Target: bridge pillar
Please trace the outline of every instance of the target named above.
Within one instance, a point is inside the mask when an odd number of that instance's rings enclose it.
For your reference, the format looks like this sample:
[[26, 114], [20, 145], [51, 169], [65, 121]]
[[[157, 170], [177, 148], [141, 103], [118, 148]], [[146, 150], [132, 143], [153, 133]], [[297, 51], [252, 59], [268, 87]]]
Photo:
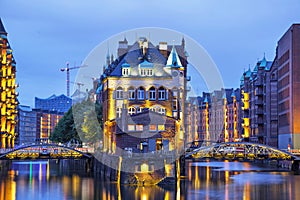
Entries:
[[292, 164], [292, 171], [296, 172], [300, 172], [299, 165], [300, 167], [300, 160], [294, 160]]

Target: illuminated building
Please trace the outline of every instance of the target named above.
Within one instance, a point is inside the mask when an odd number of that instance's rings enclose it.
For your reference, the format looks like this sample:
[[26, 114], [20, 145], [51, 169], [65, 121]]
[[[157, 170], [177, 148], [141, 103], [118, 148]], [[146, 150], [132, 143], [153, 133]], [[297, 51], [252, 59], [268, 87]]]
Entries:
[[63, 112], [52, 111], [37, 109], [33, 109], [33, 113], [34, 111], [36, 115], [36, 141], [48, 142], [48, 139], [53, 131], [55, 127], [64, 114]]
[[16, 79], [16, 63], [12, 54], [12, 50], [9, 43], [7, 39], [7, 34], [0, 18], [0, 52], [1, 70], [0, 74], [1, 82], [0, 90], [1, 94], [1, 102], [0, 100], [1, 108], [1, 138], [0, 142], [1, 144], [1, 148], [14, 148], [14, 144], [15, 138], [17, 134], [15, 131], [16, 120], [17, 114], [17, 107], [18, 103], [16, 90], [17, 86], [15, 79]]
[[211, 93], [207, 93], [203, 92], [202, 96], [197, 97], [198, 101], [198, 135], [199, 140], [207, 140], [225, 142], [230, 142], [235, 141], [240, 138], [242, 133], [241, 122], [241, 108], [240, 89], [222, 89], [220, 90], [216, 90]]
[[[98, 101], [102, 102], [103, 106], [104, 133], [103, 150], [106, 152], [115, 153], [117, 149], [130, 148], [134, 151], [139, 151], [144, 148], [139, 144], [147, 145], [147, 151], [154, 151], [163, 149], [168, 150], [174, 150], [174, 145], [183, 145], [185, 137], [184, 133], [186, 88], [187, 55], [185, 51], [185, 42], [183, 38], [181, 45], [169, 45], [165, 42], [161, 42], [156, 47], [146, 38], [140, 38], [130, 46], [126, 39], [119, 42], [118, 57], [115, 61], [108, 54], [107, 59], [107, 64], [104, 68], [103, 74], [100, 78], [100, 82], [95, 89]], [[176, 140], [176, 144], [171, 143]]]
[[300, 117], [300, 44], [300, 24], [293, 24], [284, 34], [279, 40], [277, 46], [275, 62], [278, 69], [278, 137], [278, 147], [283, 149], [287, 149], [289, 144], [291, 148], [300, 149], [300, 125], [299, 121]]
[[257, 62], [252, 71], [249, 66], [249, 69], [245, 72], [243, 74], [241, 78], [241, 83], [240, 85], [242, 93], [243, 109], [243, 135], [246, 140], [253, 142], [257, 142], [277, 147], [277, 133], [278, 135], [277, 126], [278, 121], [277, 112], [277, 67], [275, 66], [275, 62], [267, 61], [264, 56], [263, 59]]

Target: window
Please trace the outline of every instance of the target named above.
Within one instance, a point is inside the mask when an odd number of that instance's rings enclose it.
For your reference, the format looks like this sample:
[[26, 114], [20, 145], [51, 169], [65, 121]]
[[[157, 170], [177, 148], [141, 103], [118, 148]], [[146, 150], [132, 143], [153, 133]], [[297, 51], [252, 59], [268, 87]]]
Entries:
[[129, 88], [128, 91], [128, 96], [129, 94], [128, 99], [130, 100], [134, 100], [136, 98], [135, 89], [133, 88]]
[[136, 127], [136, 131], [143, 131], [143, 125], [141, 125], [137, 124]]
[[116, 99], [123, 99], [123, 89], [120, 87], [118, 87], [116, 91]]
[[155, 112], [156, 112], [156, 109], [153, 107], [152, 107], [148, 110]]
[[156, 91], [154, 87], [151, 87], [149, 90], [149, 99], [152, 100], [156, 100]]
[[156, 125], [149, 125], [149, 131], [156, 131], [157, 127]]
[[177, 111], [177, 99], [173, 99], [172, 103], [172, 107], [173, 111]]
[[158, 125], [158, 131], [164, 131], [165, 129], [165, 125], [163, 123], [162, 125]]
[[122, 113], [122, 108], [118, 107], [120, 108], [117, 108], [116, 113], [117, 118], [120, 118]]
[[163, 100], [167, 99], [166, 96], [166, 91], [164, 87], [160, 87], [158, 90], [158, 100]]
[[128, 127], [128, 131], [135, 131], [135, 125], [133, 125], [129, 124]]
[[140, 87], [138, 90], [138, 100], [144, 100], [145, 98], [145, 91], [143, 87]]
[[130, 107], [128, 110], [128, 114], [130, 115], [135, 114], [136, 110], [134, 107]]
[[165, 115], [166, 111], [165, 108], [158, 108], [157, 111], [159, 114]]
[[153, 70], [151, 69], [141, 69], [140, 72], [141, 76], [152, 76], [153, 74]]
[[122, 68], [122, 75], [124, 76], [128, 76], [130, 73], [130, 68]]
[[143, 109], [142, 107], [138, 107], [137, 109], [137, 113], [141, 113]]

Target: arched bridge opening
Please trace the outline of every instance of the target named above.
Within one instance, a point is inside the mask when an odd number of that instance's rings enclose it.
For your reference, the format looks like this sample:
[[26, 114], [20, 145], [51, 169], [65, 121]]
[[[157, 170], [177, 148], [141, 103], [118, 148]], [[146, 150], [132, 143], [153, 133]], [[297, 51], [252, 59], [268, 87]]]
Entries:
[[192, 151], [186, 153], [186, 158], [192, 158], [199, 159], [203, 158], [224, 159], [250, 160], [260, 160], [264, 159], [277, 160], [298, 160], [300, 158], [288, 152], [266, 145], [256, 143], [244, 142], [229, 142], [227, 143], [215, 143], [207, 146], [203, 144], [201, 147], [193, 149]]
[[33, 144], [31, 145], [23, 146], [12, 150], [0, 155], [0, 159], [5, 160], [11, 160], [38, 159], [88, 159], [92, 158], [92, 154], [82, 152], [76, 149], [59, 145], [53, 144]]

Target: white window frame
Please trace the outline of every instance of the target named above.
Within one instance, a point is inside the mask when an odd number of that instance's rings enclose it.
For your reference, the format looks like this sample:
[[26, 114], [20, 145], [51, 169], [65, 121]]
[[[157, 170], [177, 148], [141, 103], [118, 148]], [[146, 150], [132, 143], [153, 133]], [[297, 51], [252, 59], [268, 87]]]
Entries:
[[118, 107], [116, 110], [116, 117], [119, 118], [121, 117], [122, 113], [122, 108]]
[[130, 74], [130, 68], [122, 68], [122, 75], [125, 76], [129, 76]]
[[135, 100], [136, 96], [136, 92], [135, 89], [131, 88], [128, 90], [128, 99], [131, 100]]
[[153, 100], [151, 101], [156, 100], [156, 90], [154, 87], [154, 91], [152, 86], [149, 90], [149, 100]]
[[135, 114], [136, 112], [136, 108], [134, 107], [129, 107], [128, 110], [128, 114], [131, 115]]
[[122, 88], [118, 88], [116, 91], [116, 99], [123, 99], [123, 89]]
[[145, 98], [145, 90], [143, 87], [142, 91], [140, 87], [138, 90], [138, 100], [144, 100]]
[[166, 89], [165, 88], [163, 89], [159, 88], [158, 91], [158, 100], [166, 100]]

